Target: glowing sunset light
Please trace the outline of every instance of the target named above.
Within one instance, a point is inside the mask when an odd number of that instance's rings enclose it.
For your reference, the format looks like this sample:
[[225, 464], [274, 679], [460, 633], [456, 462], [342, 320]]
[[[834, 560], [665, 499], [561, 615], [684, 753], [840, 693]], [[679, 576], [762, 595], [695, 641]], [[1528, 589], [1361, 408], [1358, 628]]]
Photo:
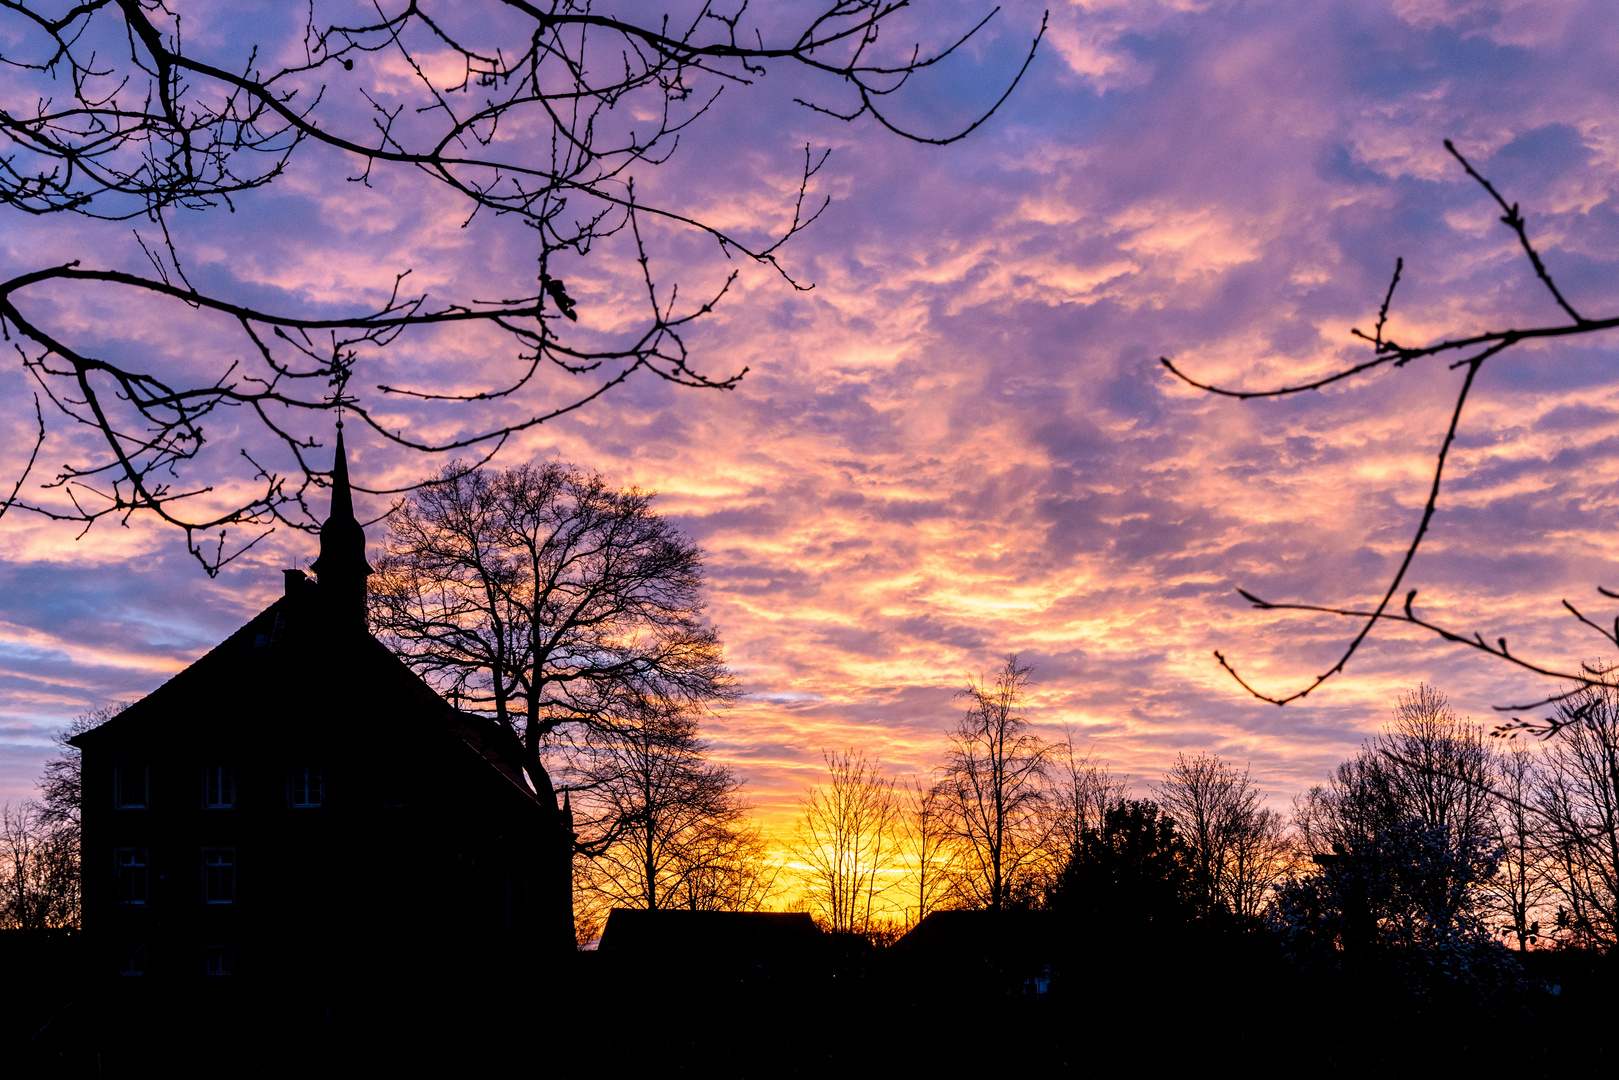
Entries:
[[[1437, 359], [1276, 402], [1219, 399], [1171, 378], [1159, 356], [1199, 379], [1249, 389], [1308, 378], [1372, 355], [1348, 330], [1373, 328], [1396, 257], [1404, 275], [1385, 333], [1406, 345], [1478, 325], [1543, 323], [1551, 310], [1496, 209], [1442, 148], [1448, 136], [1523, 210], [1544, 258], [1585, 311], [1619, 310], [1619, 90], [1611, 79], [1619, 28], [1599, 3], [1281, 3], [1191, 5], [1121, 0], [1053, 5], [1050, 33], [1020, 87], [990, 123], [950, 147], [908, 144], [794, 105], [800, 86], [785, 70], [720, 96], [666, 164], [637, 172], [637, 191], [750, 239], [790, 222], [806, 146], [834, 151], [807, 188], [832, 204], [778, 253], [786, 278], [667, 220], [645, 224], [648, 260], [684, 305], [739, 277], [712, 312], [683, 330], [690, 367], [717, 381], [749, 369], [733, 390], [699, 390], [645, 378], [509, 439], [496, 465], [563, 458], [646, 489], [705, 553], [708, 611], [745, 693], [704, 724], [716, 756], [736, 769], [767, 833], [783, 844], [824, 750], [863, 749], [892, 776], [926, 777], [939, 762], [963, 683], [1015, 652], [1033, 668], [1030, 716], [1048, 737], [1067, 726], [1143, 791], [1181, 751], [1207, 750], [1248, 765], [1279, 811], [1381, 724], [1399, 691], [1427, 680], [1478, 722], [1494, 723], [1493, 705], [1537, 695], [1535, 681], [1411, 631], [1381, 628], [1343, 676], [1283, 710], [1251, 698], [1211, 658], [1215, 648], [1266, 692], [1307, 685], [1354, 631], [1327, 616], [1255, 612], [1239, 596], [1354, 607], [1374, 603], [1416, 526], [1458, 374]], [[1557, 662], [1597, 651], [1558, 605], [1619, 584], [1619, 397], [1613, 367], [1619, 337], [1599, 335], [1522, 347], [1481, 373], [1446, 479], [1445, 498], [1408, 584], [1444, 619]], [[56, 731], [77, 713], [146, 694], [276, 598], [283, 568], [307, 566], [318, 550], [311, 536], [282, 526], [209, 580], [175, 533], [141, 514], [79, 530], [14, 511], [0, 523], [0, 800], [28, 796]], [[495, 303], [538, 273], [524, 231], [489, 213], [475, 217], [427, 180], [391, 173], [366, 186], [340, 151], [320, 149], [229, 211], [167, 218], [197, 278], [236, 297], [323, 317], [381, 302], [399, 275], [444, 304]], [[506, 399], [512, 352], [497, 331], [453, 324], [360, 348], [351, 387], [390, 431], [455, 441], [570, 399], [561, 375]], [[26, 300], [73, 340], [139, 357], [156, 372], [224, 368], [247, 352], [225, 315], [194, 315], [178, 299], [121, 309], [98, 289], [52, 286]], [[161, 236], [149, 222], [67, 222], [12, 213], [0, 249], [0, 277], [75, 259], [133, 273], [151, 270], [134, 236]], [[552, 271], [577, 306], [577, 340], [604, 349], [646, 323], [646, 290], [628, 234]], [[1045, 7], [1015, 0], [946, 81], [920, 83], [908, 109], [941, 126], [1004, 83]], [[258, 481], [237, 450], [278, 451], [225, 409], [206, 422], [214, 503], [235, 505]], [[355, 484], [397, 490], [478, 449], [416, 456], [351, 426]], [[33, 444], [33, 382], [12, 361], [0, 366], [0, 496], [9, 491]], [[59, 509], [65, 494], [38, 485], [87, 443], [69, 428], [48, 439], [26, 497]], [[415, 74], [386, 57], [352, 74], [380, 102], [405, 102]], [[221, 56], [250, 41], [258, 14], [221, 14], [196, 30]], [[330, 445], [330, 417], [297, 415], [298, 431]], [[394, 496], [360, 494], [360, 518], [380, 518]], [[928, 7], [953, 23], [981, 6], [952, 0]], [[535, 133], [516, 125], [489, 138], [530, 150]], [[445, 52], [424, 58], [437, 78], [461, 62]], [[432, 394], [490, 392], [453, 410]], [[611, 118], [627, 128], [656, 118], [631, 110]]]

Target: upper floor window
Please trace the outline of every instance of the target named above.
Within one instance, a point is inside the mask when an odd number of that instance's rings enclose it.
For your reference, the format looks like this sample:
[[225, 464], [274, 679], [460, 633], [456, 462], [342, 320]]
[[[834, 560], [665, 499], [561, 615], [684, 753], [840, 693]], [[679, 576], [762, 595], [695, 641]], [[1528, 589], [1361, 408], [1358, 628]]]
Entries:
[[144, 976], [147, 971], [147, 951], [145, 945], [125, 946], [118, 954], [117, 974], [124, 976]]
[[217, 764], [209, 764], [204, 767], [203, 801], [206, 808], [214, 809], [233, 808], [236, 803], [234, 769], [231, 765]]
[[234, 974], [235, 964], [234, 949], [228, 945], [203, 945], [203, 973], [205, 977], [228, 977]]
[[235, 848], [203, 848], [203, 901], [208, 904], [233, 904], [235, 899]]
[[290, 804], [296, 808], [308, 808], [322, 806], [324, 793], [321, 767], [317, 765], [303, 765], [294, 768], [291, 772], [290, 781]]
[[115, 803], [117, 807], [125, 809], [144, 808], [148, 807], [149, 783], [149, 769], [144, 763], [129, 763], [125, 762], [115, 765]]
[[115, 851], [115, 892], [117, 903], [127, 905], [146, 905], [148, 898], [148, 851], [142, 848], [120, 848]]

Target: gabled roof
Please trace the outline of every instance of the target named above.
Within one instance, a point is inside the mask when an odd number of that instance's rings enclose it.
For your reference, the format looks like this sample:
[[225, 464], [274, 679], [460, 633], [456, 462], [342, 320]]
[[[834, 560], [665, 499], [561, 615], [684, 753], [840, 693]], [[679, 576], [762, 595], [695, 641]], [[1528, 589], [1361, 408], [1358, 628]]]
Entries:
[[252, 729], [265, 740], [307, 721], [361, 725], [375, 730], [357, 733], [362, 738], [395, 739], [441, 731], [453, 736], [528, 800], [539, 802], [524, 776], [516, 738], [492, 719], [454, 709], [382, 643], [367, 632], [334, 632], [324, 618], [319, 585], [296, 571], [288, 571], [288, 592], [187, 668], [107, 722], [70, 740], [76, 747], [94, 748], [134, 741], [202, 744]]
[[513, 734], [491, 719], [455, 710], [400, 659], [365, 630], [365, 579], [372, 571], [366, 561], [364, 532], [354, 515], [340, 422], [334, 456], [332, 508], [321, 530], [320, 580], [311, 580], [300, 570], [286, 570], [284, 595], [183, 671], [106, 723], [71, 739], [79, 748], [95, 748], [133, 741], [199, 745], [248, 734], [266, 743], [314, 720], [336, 736], [383, 741], [446, 735], [454, 739], [536, 807], [545, 805], [523, 775], [522, 751]]

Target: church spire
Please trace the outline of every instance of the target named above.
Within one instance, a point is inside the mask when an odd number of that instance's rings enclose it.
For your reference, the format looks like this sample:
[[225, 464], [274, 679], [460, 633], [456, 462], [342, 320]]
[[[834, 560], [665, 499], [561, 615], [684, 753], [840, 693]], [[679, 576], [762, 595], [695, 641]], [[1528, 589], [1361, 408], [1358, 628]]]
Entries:
[[330, 515], [320, 530], [320, 555], [313, 565], [328, 610], [340, 625], [365, 626], [366, 578], [373, 572], [365, 557], [365, 534], [354, 513], [341, 421], [338, 425], [334, 465]]

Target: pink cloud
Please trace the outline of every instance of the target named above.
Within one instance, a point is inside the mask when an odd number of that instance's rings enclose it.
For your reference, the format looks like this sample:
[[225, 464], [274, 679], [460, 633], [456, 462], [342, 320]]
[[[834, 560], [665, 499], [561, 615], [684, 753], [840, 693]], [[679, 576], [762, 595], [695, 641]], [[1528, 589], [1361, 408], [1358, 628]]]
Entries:
[[[1275, 598], [1364, 603], [1413, 527], [1454, 375], [1436, 364], [1281, 403], [1220, 402], [1173, 383], [1155, 363], [1161, 353], [1208, 377], [1259, 385], [1359, 356], [1347, 328], [1371, 323], [1396, 255], [1407, 260], [1392, 326], [1401, 337], [1552, 316], [1481, 193], [1447, 161], [1439, 140], [1453, 136], [1525, 209], [1555, 271], [1592, 312], [1616, 308], [1614, 33], [1596, 5], [1377, 4], [1070, 5], [1054, 13], [1054, 37], [1000, 117], [960, 145], [921, 148], [797, 109], [795, 75], [776, 70], [755, 89], [726, 94], [669, 165], [645, 177], [648, 192], [762, 235], [779, 217], [806, 143], [836, 148], [816, 187], [835, 202], [785, 257], [808, 294], [755, 267], [689, 340], [705, 371], [752, 371], [732, 393], [685, 392], [649, 380], [523, 438], [506, 459], [559, 455], [652, 489], [708, 550], [712, 612], [750, 696], [710, 728], [720, 753], [737, 764], [770, 824], [781, 826], [827, 748], [860, 747], [898, 774], [925, 772], [937, 760], [964, 676], [1015, 650], [1035, 664], [1034, 717], [1052, 734], [1070, 724], [1119, 770], [1150, 780], [1182, 749], [1209, 749], [1247, 762], [1277, 799], [1310, 784], [1381, 722], [1399, 689], [1429, 679], [1481, 722], [1526, 683], [1418, 636], [1382, 633], [1342, 681], [1284, 711], [1248, 699], [1211, 661], [1218, 646], [1265, 687], [1292, 687], [1332, 662], [1344, 625], [1250, 612], [1235, 587]], [[1485, 374], [1432, 544], [1415, 567], [1424, 603], [1453, 621], [1561, 658], [1592, 650], [1559, 613], [1558, 596], [1583, 597], [1612, 570], [1619, 400], [1606, 338], [1508, 356]], [[179, 556], [179, 539], [137, 521], [85, 537], [10, 514], [0, 526], [5, 572], [32, 583], [0, 597], [0, 696], [8, 798], [26, 791], [48, 727], [87, 707], [148, 689], [276, 592], [279, 567], [308, 561], [313, 541], [284, 530], [210, 584]], [[404, 267], [445, 298], [484, 297], [533, 270], [522, 232], [492, 218], [462, 229], [453, 205], [415, 177], [388, 177], [370, 189], [342, 182], [352, 163], [316, 155], [284, 184], [243, 199], [240, 212], [179, 219], [199, 273], [244, 295], [311, 307], [367, 304]], [[59, 294], [41, 300], [90, 339], [182, 367], [226, 361], [221, 328]], [[364, 381], [465, 386], [498, 379], [507, 363], [477, 334], [420, 335], [366, 360]], [[141, 257], [124, 227], [8, 220], [5, 272], [73, 256], [134, 269]], [[931, 123], [985, 99], [1038, 19], [1038, 5], [1015, 5], [994, 37], [911, 107]], [[610, 338], [634, 317], [630, 252], [611, 247], [570, 273], [587, 332]], [[715, 288], [732, 267], [710, 241], [655, 228], [654, 263], [685, 295]], [[356, 439], [356, 477], [377, 488], [424, 476], [435, 464]], [[477, 428], [520, 406], [443, 409], [398, 405], [397, 421], [440, 434]], [[1, 465], [13, 466], [30, 399], [14, 367], [0, 372]], [[215, 465], [235, 454], [224, 425]]]

